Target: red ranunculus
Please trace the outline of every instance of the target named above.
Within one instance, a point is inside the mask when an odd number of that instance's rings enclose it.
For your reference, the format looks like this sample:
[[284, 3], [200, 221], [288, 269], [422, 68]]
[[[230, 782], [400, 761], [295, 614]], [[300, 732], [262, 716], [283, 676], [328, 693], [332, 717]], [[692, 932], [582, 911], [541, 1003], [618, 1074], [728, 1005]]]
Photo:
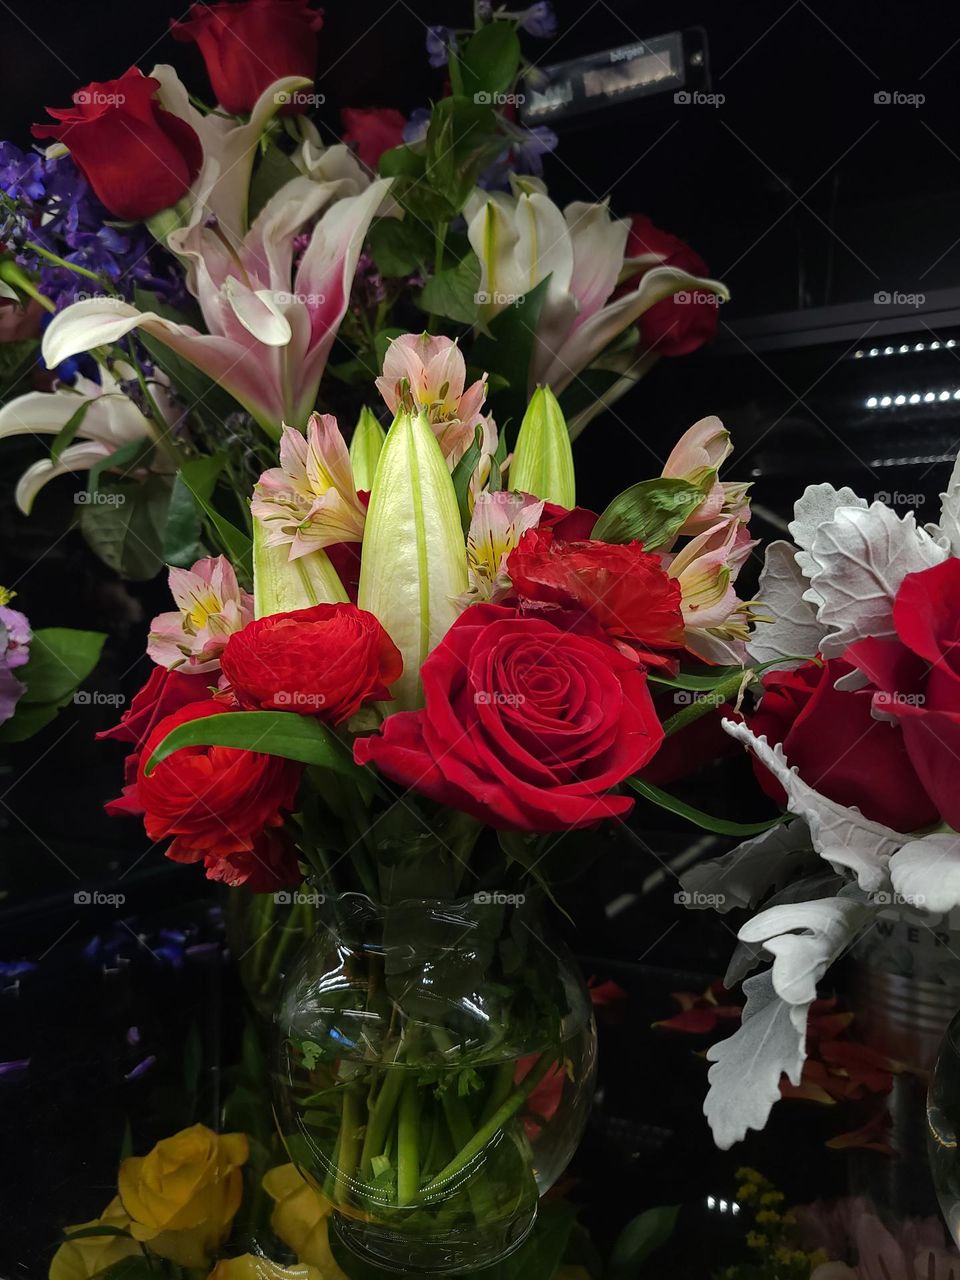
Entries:
[[658, 557], [643, 551], [640, 543], [619, 545], [593, 541], [564, 542], [557, 539], [551, 530], [529, 529], [508, 557], [506, 569], [516, 593], [523, 600], [583, 609], [609, 634], [654, 649], [683, 647], [684, 641], [680, 584], [667, 576]]
[[324, 604], [305, 609], [267, 616], [253, 622], [231, 636], [221, 658], [222, 671], [242, 706], [291, 711], [317, 716], [337, 725], [348, 719], [366, 702], [390, 699], [389, 687], [402, 673], [402, 656], [375, 616], [350, 604]]
[[596, 513], [586, 508], [578, 507], [568, 509], [558, 504], [545, 502], [538, 526], [540, 530], [551, 530], [557, 538], [567, 541], [581, 541], [589, 539], [599, 517]]
[[[871, 711], [873, 690], [837, 691], [835, 682], [852, 669], [847, 662], [837, 658], [821, 666], [810, 662], [794, 670], [768, 672], [763, 678], [764, 693], [757, 711], [747, 720], [751, 730], [774, 744], [781, 743], [788, 762], [808, 785], [840, 804], [858, 807], [867, 817], [904, 832], [932, 823], [937, 816], [911, 764], [903, 735], [896, 724], [873, 718]], [[765, 767], [754, 761], [754, 770], [761, 787], [779, 805], [786, 803], [783, 789]]]
[[157, 765], [148, 777], [143, 769], [157, 746], [177, 725], [223, 712], [223, 703], [212, 700], [187, 705], [157, 724], [142, 750], [136, 783], [137, 797], [143, 810], [145, 831], [152, 841], [173, 838], [166, 855], [179, 862], [206, 861], [209, 876], [222, 858], [254, 853], [264, 832], [283, 823], [282, 811], [292, 809], [303, 767], [295, 762], [257, 752], [213, 746], [183, 747]]
[[425, 706], [419, 711], [394, 713], [386, 720], [382, 733], [356, 740], [355, 757], [360, 764], [374, 763], [385, 775], [444, 804], [463, 811], [496, 828], [547, 831], [587, 826], [605, 818], [624, 816], [634, 804], [628, 796], [611, 794], [613, 788], [640, 769], [655, 752], [663, 737], [638, 659], [617, 650], [584, 614], [527, 615], [505, 606], [482, 604], [468, 607], [425, 661], [422, 672]]
[[[296, 848], [284, 832], [274, 829], [268, 829], [255, 839], [252, 850], [232, 853], [221, 857], [208, 857], [204, 859], [207, 878], [234, 887], [242, 886], [255, 893], [273, 893], [286, 887], [299, 885], [303, 879], [299, 866]], [[175, 853], [169, 853], [174, 860], [192, 862], [196, 857], [182, 857]]]
[[393, 108], [342, 108], [341, 116], [344, 127], [343, 142], [354, 145], [361, 161], [371, 169], [376, 170], [380, 157], [384, 152], [400, 145], [403, 141], [403, 134], [407, 121], [401, 112]]
[[[682, 292], [653, 304], [639, 319], [642, 345], [663, 356], [678, 356], [689, 354], [714, 338], [718, 325], [718, 301], [711, 295], [695, 296]], [[697, 276], [706, 276], [709, 270], [702, 258], [681, 239], [660, 229], [646, 215], [636, 214], [632, 217], [626, 252], [627, 258], [654, 254], [660, 260], [650, 265], [669, 265]], [[635, 288], [645, 272], [641, 272], [627, 286]]]
[[[924, 820], [931, 822], [938, 816], [953, 828], [960, 828], [960, 786], [956, 783], [960, 752], [960, 559], [952, 557], [939, 565], [905, 577], [894, 602], [893, 620], [898, 640], [866, 639], [848, 647], [844, 657], [866, 674], [874, 686], [873, 707], [880, 716], [892, 718], [901, 729], [909, 762], [930, 799], [932, 813]], [[924, 824], [918, 822], [897, 828], [907, 830]]]
[[[200, 48], [211, 84], [221, 106], [230, 113], [239, 114], [251, 111], [260, 95], [276, 81], [287, 76], [300, 76], [312, 81], [315, 75], [318, 49], [317, 33], [322, 25], [322, 12], [311, 9], [308, 0], [244, 0], [238, 3], [192, 4], [188, 19], [171, 22], [172, 35], [180, 41], [195, 41]], [[289, 114], [302, 112], [308, 104], [295, 98], [284, 110]]]
[[119, 80], [91, 83], [73, 95], [73, 108], [46, 108], [59, 123], [34, 125], [32, 132], [37, 139], [53, 138], [64, 144], [97, 196], [110, 212], [123, 219], [142, 220], [176, 203], [186, 193], [202, 165], [202, 148], [198, 136], [186, 122], [161, 108], [155, 98], [160, 82], [132, 67]]

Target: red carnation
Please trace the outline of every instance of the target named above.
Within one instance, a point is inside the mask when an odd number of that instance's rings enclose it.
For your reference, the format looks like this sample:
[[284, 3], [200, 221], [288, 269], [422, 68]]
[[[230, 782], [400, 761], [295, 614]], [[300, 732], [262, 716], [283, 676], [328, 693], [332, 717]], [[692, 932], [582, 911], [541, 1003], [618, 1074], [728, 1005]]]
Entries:
[[[221, 106], [231, 114], [250, 112], [262, 93], [280, 78], [299, 76], [312, 81], [315, 75], [318, 49], [317, 33], [322, 25], [322, 13], [311, 9], [307, 0], [246, 0], [242, 3], [192, 4], [188, 20], [171, 22], [173, 38], [182, 41], [195, 41], [200, 48], [211, 84]], [[294, 100], [285, 110], [289, 114], [303, 112], [307, 102]]]
[[154, 750], [172, 730], [181, 724], [223, 712], [223, 703], [212, 700], [188, 705], [161, 721], [152, 732], [142, 752], [136, 780], [137, 797], [143, 810], [145, 831], [152, 841], [174, 838], [166, 856], [185, 862], [206, 861], [210, 878], [226, 878], [215, 870], [220, 859], [254, 853], [265, 830], [282, 825], [282, 811], [293, 808], [302, 766], [284, 759], [252, 751], [214, 746], [184, 746], [157, 765], [148, 777], [144, 767]]
[[617, 545], [594, 541], [565, 542], [557, 540], [552, 531], [539, 529], [528, 530], [507, 559], [507, 571], [517, 595], [523, 600], [584, 609], [611, 635], [655, 649], [683, 647], [684, 640], [680, 584], [667, 576], [658, 557], [643, 551], [640, 543]]
[[[694, 295], [682, 292], [655, 303], [639, 319], [642, 345], [664, 356], [679, 356], [689, 354], [714, 338], [718, 325], [718, 300], [711, 295]], [[627, 258], [652, 256], [655, 260], [628, 283], [627, 288], [636, 288], [646, 271], [655, 266], [670, 265], [695, 276], [707, 276], [708, 266], [692, 248], [679, 238], [658, 228], [647, 215], [636, 214], [632, 217], [626, 252]]]
[[306, 609], [272, 615], [256, 620], [231, 636], [221, 658], [222, 671], [242, 706], [313, 714], [336, 725], [342, 723], [368, 702], [390, 699], [389, 687], [402, 673], [402, 656], [375, 616], [350, 604], [325, 604]]
[[199, 171], [203, 157], [201, 143], [193, 129], [177, 116], [161, 108], [154, 97], [161, 83], [132, 67], [119, 80], [91, 83], [73, 95], [73, 108], [47, 108], [57, 125], [33, 125], [33, 136], [39, 139], [52, 138], [64, 144], [101, 202], [114, 214], [122, 219], [141, 220], [175, 204], [187, 191]]
[[407, 120], [402, 113], [394, 108], [345, 108], [340, 112], [344, 127], [343, 142], [354, 145], [361, 161], [374, 171], [382, 154], [386, 151], [401, 145]]
[[358, 764], [375, 764], [385, 775], [443, 804], [463, 811], [496, 828], [547, 831], [592, 825], [603, 818], [624, 816], [634, 805], [628, 796], [611, 794], [612, 789], [643, 767], [656, 751], [663, 736], [638, 659], [615, 648], [584, 614], [527, 615], [508, 607], [482, 604], [468, 607], [425, 661], [422, 671], [425, 706], [420, 711], [395, 713], [386, 720], [381, 734], [357, 739], [354, 750]]

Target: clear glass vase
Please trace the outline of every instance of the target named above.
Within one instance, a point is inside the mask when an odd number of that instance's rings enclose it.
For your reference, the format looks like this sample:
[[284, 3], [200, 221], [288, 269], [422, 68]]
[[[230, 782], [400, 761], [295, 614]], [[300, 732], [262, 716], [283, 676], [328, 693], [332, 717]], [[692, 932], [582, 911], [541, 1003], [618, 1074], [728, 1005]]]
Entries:
[[225, 918], [227, 939], [244, 991], [255, 1012], [268, 1023], [273, 1020], [284, 978], [291, 968], [305, 940], [317, 925], [316, 907], [318, 895], [302, 889], [288, 889], [273, 893], [254, 893], [242, 886], [225, 891]]
[[929, 1164], [941, 1211], [954, 1241], [960, 1246], [960, 1011], [947, 1027], [930, 1081], [927, 1103], [927, 1128]]
[[596, 1036], [590, 998], [571, 956], [552, 939], [544, 941], [535, 905], [513, 895], [484, 894], [458, 901], [413, 900], [382, 907], [361, 894], [346, 894], [320, 903], [318, 928], [304, 946], [281, 991], [276, 1023], [275, 1109], [282, 1136], [301, 1174], [334, 1203], [334, 1226], [344, 1243], [367, 1261], [389, 1269], [453, 1273], [491, 1265], [517, 1248], [534, 1225], [539, 1197], [555, 1182], [576, 1149], [589, 1113], [595, 1068]]

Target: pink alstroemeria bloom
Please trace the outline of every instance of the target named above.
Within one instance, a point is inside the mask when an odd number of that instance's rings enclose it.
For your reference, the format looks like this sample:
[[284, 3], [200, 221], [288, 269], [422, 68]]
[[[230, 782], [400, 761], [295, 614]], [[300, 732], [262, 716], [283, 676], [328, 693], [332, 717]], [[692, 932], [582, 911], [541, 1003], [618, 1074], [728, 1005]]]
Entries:
[[727, 518], [693, 538], [677, 553], [663, 558], [665, 571], [680, 584], [686, 647], [709, 663], [741, 665], [746, 661], [745, 643], [750, 634], [750, 624], [754, 617], [750, 602], [741, 601], [736, 594], [735, 583], [738, 574], [756, 543], [737, 518]]
[[392, 340], [385, 356], [382, 376], [376, 380], [376, 385], [391, 412], [395, 414], [408, 395], [407, 408], [425, 410], [451, 471], [474, 440], [477, 426], [483, 427], [482, 456], [488, 460], [496, 450], [497, 434], [492, 419], [480, 413], [487, 393], [485, 376], [466, 388], [466, 365], [458, 345], [449, 337], [407, 333]]
[[306, 434], [285, 426], [280, 443], [280, 466], [262, 473], [251, 502], [251, 513], [266, 527], [266, 546], [290, 545], [289, 559], [293, 560], [322, 548], [341, 543], [362, 541], [366, 511], [357, 494], [349, 451], [333, 415], [313, 414], [309, 421]]
[[[716, 473], [733, 451], [730, 435], [717, 416], [709, 416], [697, 422], [682, 435], [667, 459], [661, 474], [666, 478], [678, 478], [698, 482], [707, 469]], [[749, 521], [750, 511], [748, 494], [751, 486], [745, 483], [721, 482], [716, 476], [703, 504], [699, 505], [678, 532], [677, 536], [699, 534], [715, 526], [718, 521], [734, 516], [742, 523]]]
[[[116, 343], [133, 330], [142, 329], [225, 388], [276, 439], [284, 422], [303, 423], [312, 411], [325, 365], [346, 309], [360, 249], [371, 221], [390, 188], [390, 180], [376, 181], [361, 193], [334, 200], [336, 183], [321, 183], [302, 176], [290, 180], [270, 199], [240, 243], [233, 240], [217, 226], [198, 222], [177, 239], [177, 251], [191, 263], [188, 278], [194, 288], [208, 332], [175, 322], [112, 297], [94, 298], [77, 302], [53, 318], [43, 337], [44, 358], [51, 367], [80, 352]], [[294, 269], [295, 239], [312, 224], [308, 244]]]
[[218, 671], [220, 655], [231, 635], [246, 626], [254, 617], [253, 596], [239, 587], [234, 569], [224, 556], [199, 560], [190, 569], [170, 568], [169, 587], [179, 610], [159, 615], [153, 620], [148, 638], [147, 653], [158, 665], [190, 675]]
[[510, 581], [505, 571], [506, 560], [527, 530], [538, 527], [545, 503], [532, 495], [507, 491], [481, 493], [476, 498], [466, 544], [470, 587], [464, 603], [495, 602], [510, 592]]

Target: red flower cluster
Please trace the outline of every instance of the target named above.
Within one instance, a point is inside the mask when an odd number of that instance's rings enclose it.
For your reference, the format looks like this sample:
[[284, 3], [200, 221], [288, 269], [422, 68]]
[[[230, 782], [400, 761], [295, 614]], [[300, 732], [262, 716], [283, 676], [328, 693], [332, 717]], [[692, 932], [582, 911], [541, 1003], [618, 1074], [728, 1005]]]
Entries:
[[643, 766], [661, 744], [662, 732], [639, 660], [616, 649], [586, 615], [556, 611], [538, 616], [499, 605], [474, 605], [461, 616], [425, 662], [422, 671], [425, 705], [423, 710], [393, 714], [380, 734], [357, 740], [354, 757], [361, 764], [374, 763], [386, 776], [498, 828], [546, 831], [591, 825], [603, 818], [624, 816], [634, 804], [630, 797], [611, 794], [612, 789]]
[[389, 687], [402, 673], [402, 656], [375, 616], [350, 604], [335, 604], [273, 615], [258, 619], [230, 637], [221, 659], [221, 668], [241, 707], [275, 709], [315, 715], [337, 725], [347, 720], [367, 702], [390, 699]]
[[[639, 318], [642, 345], [664, 356], [679, 356], [689, 354], [714, 338], [718, 325], [718, 304], [712, 297], [689, 296], [680, 302], [676, 296], [666, 298], [654, 304]], [[655, 254], [658, 260], [649, 265], [668, 265], [698, 276], [708, 275], [707, 264], [690, 246], [677, 237], [656, 227], [649, 217], [637, 213], [632, 219], [626, 252], [628, 258]], [[635, 288], [643, 273], [628, 283]]]

